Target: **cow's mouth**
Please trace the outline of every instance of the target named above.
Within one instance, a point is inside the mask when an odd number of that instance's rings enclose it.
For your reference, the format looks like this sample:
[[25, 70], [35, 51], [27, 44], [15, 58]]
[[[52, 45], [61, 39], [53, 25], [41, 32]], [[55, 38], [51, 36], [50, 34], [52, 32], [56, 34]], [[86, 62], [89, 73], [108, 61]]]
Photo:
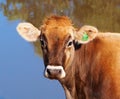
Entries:
[[62, 66], [54, 66], [48, 65], [45, 70], [45, 77], [49, 78], [50, 79], [60, 79], [64, 78], [66, 74]]

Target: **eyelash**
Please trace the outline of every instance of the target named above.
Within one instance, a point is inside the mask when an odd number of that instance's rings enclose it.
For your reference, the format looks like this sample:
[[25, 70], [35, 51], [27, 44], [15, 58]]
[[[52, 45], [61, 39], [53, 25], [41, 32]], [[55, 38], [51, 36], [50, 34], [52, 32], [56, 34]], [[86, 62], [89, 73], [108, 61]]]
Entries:
[[46, 42], [42, 39], [40, 39], [41, 45], [41, 46], [45, 48], [46, 46]]
[[69, 41], [67, 44], [67, 47], [71, 47], [73, 43], [73, 41]]

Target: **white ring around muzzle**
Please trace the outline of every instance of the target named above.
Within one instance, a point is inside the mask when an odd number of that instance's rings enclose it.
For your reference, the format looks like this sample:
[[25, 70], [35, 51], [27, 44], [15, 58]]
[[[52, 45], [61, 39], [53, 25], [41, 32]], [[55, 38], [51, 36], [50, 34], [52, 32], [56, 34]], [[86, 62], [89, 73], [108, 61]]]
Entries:
[[46, 68], [45, 72], [45, 76], [48, 77], [49, 77], [48, 72], [47, 74], [47, 69], [54, 69], [52, 70], [56, 69], [60, 69], [61, 71], [61, 73], [60, 78], [64, 78], [66, 75], [66, 74], [62, 66], [58, 66], [48, 65]]

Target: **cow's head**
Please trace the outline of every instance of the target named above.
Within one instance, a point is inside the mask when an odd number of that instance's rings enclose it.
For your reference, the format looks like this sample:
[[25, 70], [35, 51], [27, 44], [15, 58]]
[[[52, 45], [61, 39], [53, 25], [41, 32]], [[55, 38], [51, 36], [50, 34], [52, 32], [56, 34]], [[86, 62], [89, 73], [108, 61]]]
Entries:
[[60, 79], [65, 77], [66, 75], [66, 69], [72, 64], [74, 56], [76, 43], [77, 44], [85, 44], [89, 42], [95, 38], [98, 31], [95, 27], [89, 26], [85, 26], [81, 27], [78, 31], [74, 29], [70, 20], [69, 19], [69, 18], [62, 16], [61, 17], [57, 16], [53, 16], [49, 18], [47, 18], [42, 26], [38, 29], [35, 27], [30, 23], [21, 23], [17, 26], [17, 30], [20, 35], [26, 40], [30, 42], [33, 42], [37, 40], [40, 40], [43, 53], [44, 62], [45, 66], [45, 76], [51, 79]]

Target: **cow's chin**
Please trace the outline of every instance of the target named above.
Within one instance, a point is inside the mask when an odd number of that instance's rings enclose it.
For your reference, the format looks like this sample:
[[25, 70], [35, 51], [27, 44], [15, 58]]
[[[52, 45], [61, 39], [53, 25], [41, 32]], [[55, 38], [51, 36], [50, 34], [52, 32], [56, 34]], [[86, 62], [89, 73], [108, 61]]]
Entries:
[[62, 66], [54, 66], [48, 65], [45, 70], [45, 73], [44, 74], [46, 78], [60, 80], [58, 79], [63, 79], [66, 75], [66, 74]]
[[51, 80], [58, 80], [63, 79], [59, 76], [46, 76], [45, 74], [45, 77]]

